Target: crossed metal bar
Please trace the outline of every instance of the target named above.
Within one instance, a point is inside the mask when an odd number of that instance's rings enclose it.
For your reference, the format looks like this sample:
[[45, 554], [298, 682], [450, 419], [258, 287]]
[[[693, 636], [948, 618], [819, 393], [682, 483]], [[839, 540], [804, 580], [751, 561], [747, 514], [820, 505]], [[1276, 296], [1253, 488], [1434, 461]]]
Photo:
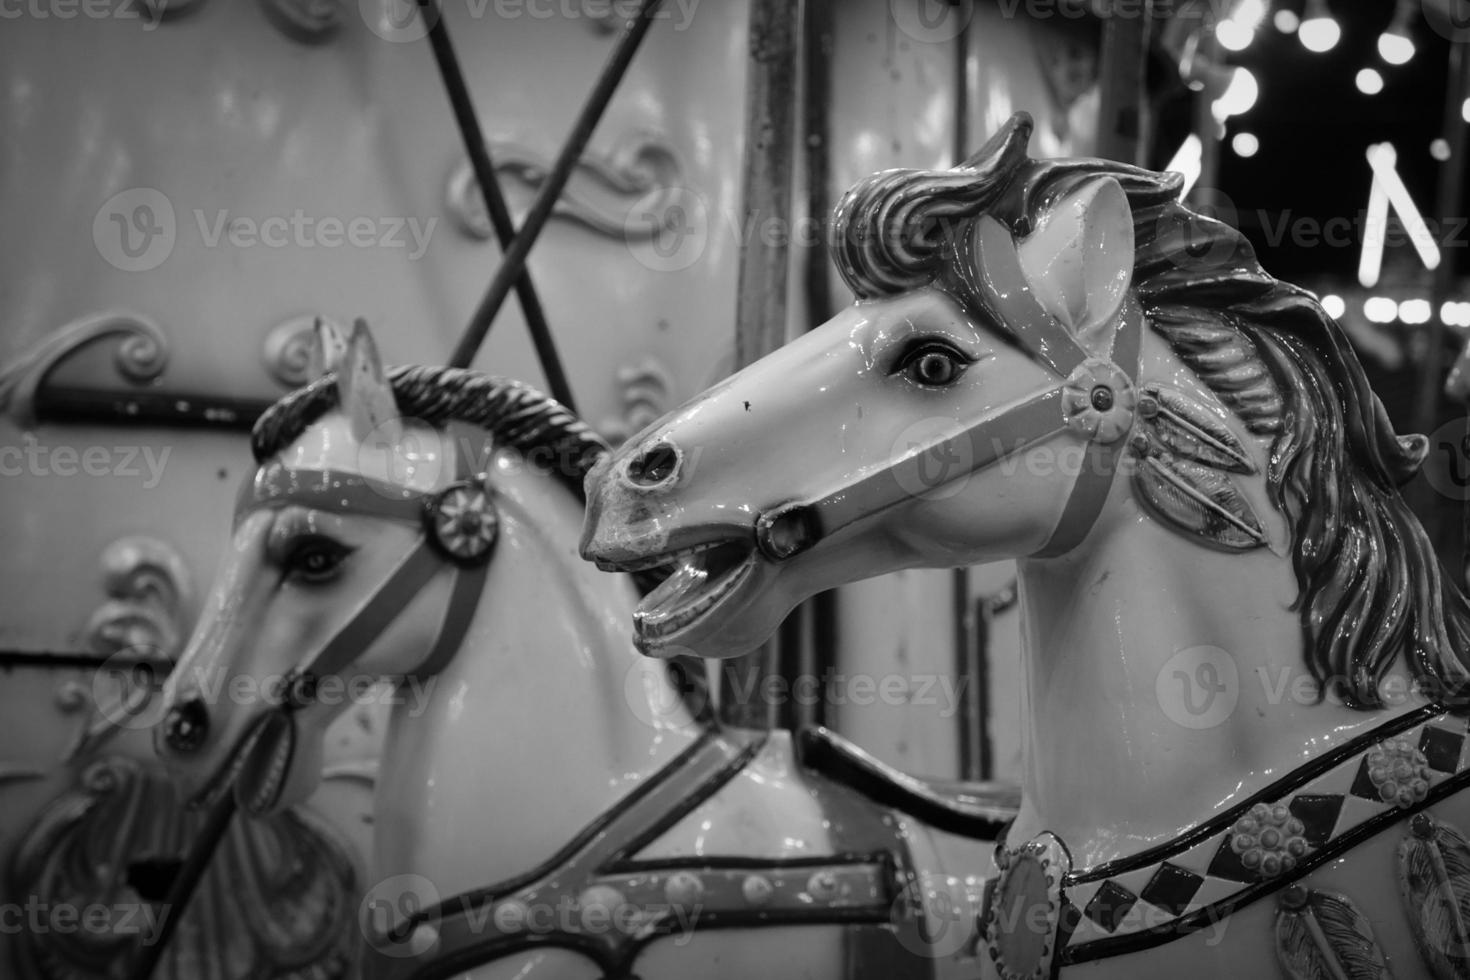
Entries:
[[[499, 183], [477, 115], [446, 26], [439, 0], [418, 0], [421, 14], [429, 25], [428, 38], [462, 139], [484, 199], [488, 216], [503, 253], [509, 251], [516, 236], [516, 230]], [[529, 273], [522, 266], [515, 280], [515, 290], [552, 395], [575, 414], [573, 397], [543, 309]], [[472, 349], [458, 366], [467, 367], [476, 352]]]
[[[575, 414], [574, 399], [539, 298], [525, 263], [589, 140], [642, 41], [662, 0], [644, 0], [637, 16], [627, 23], [519, 231], [515, 229], [448, 32], [439, 0], [418, 0], [438, 69], [485, 202], [487, 213], [503, 252], [502, 261], [450, 359], [450, 366], [467, 367], [473, 360], [506, 298], [514, 288], [552, 395]], [[237, 806], [232, 787], [216, 803], [168, 890], [158, 934], [137, 952], [128, 974], [130, 980], [150, 980], [233, 817]]]
[[648, 31], [661, 0], [644, 0], [637, 15], [628, 21], [531, 206], [523, 226], [517, 232], [510, 215], [460, 66], [450, 39], [439, 0], [417, 0], [429, 27], [428, 37], [496, 236], [503, 250], [502, 261], [448, 362], [451, 367], [468, 367], [481, 346], [506, 298], [513, 289], [522, 307], [539, 360], [553, 396], [575, 414], [574, 397], [526, 264], [531, 250], [545, 226], [591, 136]]

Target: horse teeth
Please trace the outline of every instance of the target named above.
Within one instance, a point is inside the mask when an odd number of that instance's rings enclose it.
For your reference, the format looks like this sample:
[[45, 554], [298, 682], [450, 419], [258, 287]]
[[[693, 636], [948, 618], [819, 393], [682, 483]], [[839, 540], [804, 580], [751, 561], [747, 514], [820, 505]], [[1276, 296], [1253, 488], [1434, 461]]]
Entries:
[[[641, 602], [634, 616], [637, 632], [646, 637], [662, 637], [676, 632], [698, 619], [743, 583], [751, 566], [748, 560], [709, 581], [708, 569], [701, 564], [686, 561]], [[692, 592], [697, 593], [681, 605], [678, 600]], [[701, 551], [726, 543], [717, 542], [712, 545], [701, 547]], [[666, 610], [659, 608], [669, 603], [674, 607]]]

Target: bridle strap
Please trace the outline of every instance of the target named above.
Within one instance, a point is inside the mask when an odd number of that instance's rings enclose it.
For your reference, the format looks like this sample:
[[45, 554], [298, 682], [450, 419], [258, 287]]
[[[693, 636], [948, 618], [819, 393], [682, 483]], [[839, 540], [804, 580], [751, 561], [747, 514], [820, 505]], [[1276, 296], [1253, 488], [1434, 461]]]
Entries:
[[361, 654], [401, 614], [442, 567], [443, 563], [426, 539], [420, 539], [400, 560], [381, 585], [363, 601], [348, 620], [321, 648], [298, 667], [296, 673], [318, 678], [339, 673]]
[[[480, 595], [488, 578], [488, 560], [465, 563], [449, 561], [443, 549], [430, 540], [428, 525], [434, 516], [429, 512], [439, 495], [411, 490], [361, 475], [334, 470], [302, 470], [275, 464], [259, 471], [243, 488], [236, 512], [236, 523], [252, 510], [298, 505], [331, 512], [366, 516], [412, 524], [424, 529], [415, 544], [399, 560], [382, 583], [360, 603], [345, 623], [317, 650], [288, 674], [284, 706], [290, 711], [310, 703], [318, 679], [342, 672], [392, 624], [446, 565], [452, 570], [453, 580], [446, 614], [426, 657], [412, 673], [416, 676], [431, 676], [443, 668], [459, 648], [478, 609]], [[456, 461], [460, 482], [466, 478], [463, 458]]]
[[1016, 285], [1027, 281], [1014, 243], [1006, 227], [989, 215], [979, 217], [974, 241], [978, 252], [970, 259], [980, 271], [982, 302], [1001, 318], [1013, 338], [1033, 357], [1059, 378], [1065, 379], [1092, 356], [1060, 322], [1043, 308], [1029, 289], [1020, 288]]
[[[1098, 519], [1108, 499], [1127, 439], [1122, 439], [1109, 443], [1093, 442], [1086, 445], [1084, 459], [1062, 515], [1046, 545], [1030, 557], [1055, 557], [1071, 551], [1083, 541]], [[1131, 382], [1136, 383], [1141, 354], [1142, 313], [1131, 298], [1126, 303], [1114, 344], [1113, 362], [1121, 368]]]
[[472, 567], [461, 567], [456, 570], [445, 618], [428, 655], [412, 673], [419, 678], [436, 676], [456, 654], [478, 609], [480, 596], [488, 578], [489, 564], [483, 564]]
[[298, 505], [331, 512], [374, 517], [417, 525], [421, 522], [428, 495], [376, 479], [345, 471], [326, 469], [295, 469], [276, 462], [260, 469], [253, 478], [242, 485], [235, 512], [237, 523], [252, 510]]
[[[1062, 386], [1058, 385], [1032, 396], [994, 416], [984, 418], [946, 438], [917, 447], [898, 460], [873, 471], [807, 505], [820, 520], [821, 536], [830, 536], [856, 522], [916, 496], [916, 490], [931, 489], [998, 462], [1060, 433], [1066, 428], [1061, 411]], [[937, 481], [925, 468], [935, 465], [934, 460], [965, 460], [966, 466]]]

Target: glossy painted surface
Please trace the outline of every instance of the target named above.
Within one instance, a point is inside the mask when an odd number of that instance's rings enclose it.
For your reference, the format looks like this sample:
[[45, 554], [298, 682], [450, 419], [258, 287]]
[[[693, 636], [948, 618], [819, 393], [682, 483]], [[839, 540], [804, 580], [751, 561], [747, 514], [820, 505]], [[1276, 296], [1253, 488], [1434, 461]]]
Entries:
[[[676, 758], [700, 732], [662, 673], [632, 649], [623, 630], [634, 600], [627, 583], [578, 560], [575, 544], [582, 514], [570, 492], [504, 445], [481, 460], [499, 517], [497, 547], [462, 646], [438, 673], [422, 677], [417, 670], [445, 617], [450, 564], [350, 662], [318, 677], [320, 691], [388, 676], [406, 696], [394, 709], [377, 785], [373, 899], [403, 913], [524, 874], [549, 859]], [[187, 797], [211, 796], [235, 760], [236, 745], [274, 706], [209, 696], [244, 680], [263, 687], [297, 667], [299, 653], [322, 648], [352, 608], [381, 595], [382, 582], [423, 533], [411, 524], [385, 518], [355, 484], [327, 501], [284, 478], [270, 484], [271, 507], [257, 506], [258, 494], [242, 494], [232, 545], [193, 637], [165, 691], [170, 708], [202, 703], [202, 736], [183, 744], [163, 733], [158, 747]], [[926, 829], [900, 827], [895, 817], [800, 770], [787, 734], [778, 732], [739, 778], [637, 853], [637, 860], [804, 859], [861, 851], [859, 828], [882, 823], [896, 841], [915, 840], [928, 860], [936, 847]], [[268, 462], [295, 472], [375, 475], [385, 499], [437, 491], [450, 482], [478, 443], [391, 416], [391, 397], [366, 332], [358, 329], [340, 363], [339, 408], [331, 410]], [[303, 704], [289, 716], [292, 751], [263, 785], [248, 765], [243, 794], [278, 810], [312, 791], [322, 730], [342, 706], [323, 697]], [[670, 938], [675, 950], [708, 942], [733, 977], [778, 966], [793, 950], [716, 933], [701, 935], [695, 931]], [[804, 937], [799, 952], [817, 976], [863, 975], [844, 951], [842, 930], [828, 926]], [[947, 866], [925, 865], [923, 880], [958, 901], [979, 887], [990, 859], [984, 847]], [[529, 970], [561, 967], [556, 956], [514, 954], [510, 959]], [[943, 955], [945, 972], [962, 964], [959, 943]], [[679, 957], [656, 949], [655, 962], [673, 966]], [[335, 556], [320, 563], [298, 557], [306, 553]], [[552, 601], [555, 614], [526, 615]], [[556, 737], [534, 738], [550, 722]], [[501, 975], [504, 963], [474, 975]], [[364, 443], [362, 433], [394, 435]]]
[[[1028, 707], [1023, 808], [1006, 841], [1015, 850], [1048, 831], [1065, 843], [1072, 871], [1082, 874], [1181, 838], [1213, 816], [1270, 796], [1269, 786], [1400, 719], [1427, 702], [1401, 645], [1379, 648], [1375, 677], [1386, 703], [1363, 710], [1332, 693], [1318, 699], [1304, 656], [1322, 656], [1314, 620], [1305, 636], [1291, 549], [1322, 548], [1346, 513], [1303, 502], [1314, 522], [1291, 527], [1266, 482], [1273, 435], [1284, 431], [1269, 411], [1308, 392], [1260, 389], [1261, 399], [1230, 401], [1232, 391], [1263, 383], [1264, 368], [1241, 356], [1229, 389], [1171, 331], [1185, 325], [1160, 296], [1208, 273], [1150, 236], [1154, 329], [1145, 334], [1138, 377], [1149, 405], [1109, 426], [1042, 428], [1043, 440], [999, 465], [976, 466], [962, 455], [900, 503], [853, 477], [908, 472], [909, 453], [954, 429], [989, 419], [1056, 382], [1066, 369], [1047, 333], [1063, 327], [1082, 346], [1117, 357], [1129, 312], [1134, 256], [1130, 213], [1115, 214], [1120, 194], [1097, 192], [1104, 176], [1054, 189], [1015, 232], [1009, 268], [984, 241], [986, 214], [956, 235], [960, 245], [926, 267], [923, 239], [854, 248], [846, 258], [849, 280], [911, 282], [883, 289], [657, 422], [593, 473], [582, 553], [610, 567], [668, 555], [685, 569], [649, 598], [634, 623], [650, 653], [688, 647], [707, 655], [736, 656], [763, 640], [795, 601], [822, 588], [896, 568], [1020, 557]], [[1441, 596], [1432, 570], [1406, 583], [1379, 560], [1388, 548], [1426, 554], [1421, 530], [1393, 496], [1379, 506], [1395, 515], [1358, 566], [1360, 577], [1311, 594], [1313, 603], [1334, 603], [1364, 631], [1373, 620], [1351, 605], [1357, 588], [1445, 604], [1454, 640], [1465, 602], [1455, 586]], [[1034, 557], [1056, 531], [1088, 440], [1116, 442], [1128, 432], [1136, 478], [1115, 478], [1092, 529], [1068, 554]], [[1310, 351], [1341, 376], [1362, 377], [1319, 310], [1285, 290], [1260, 320], [1278, 330], [1277, 311], [1301, 313]], [[759, 520], [830, 493], [848, 486], [858, 523], [786, 527], [785, 545], [772, 549]], [[1159, 453], [1209, 464], [1177, 470], [1181, 480], [1212, 481], [1198, 511], [1148, 502], [1145, 476]], [[1422, 442], [1373, 428], [1384, 449], [1352, 449], [1353, 479], [1383, 479], [1422, 458]], [[1372, 859], [1378, 842], [1344, 861], [1332, 889], [1358, 896], [1392, 887], [1390, 869]], [[1078, 976], [1173, 975], [1153, 966], [1179, 954], [1167, 944], [1161, 960], [1120, 958], [1068, 968]], [[1234, 251], [1221, 251], [1218, 274], [1259, 297], [1263, 275]], [[629, 478], [629, 468], [661, 448], [685, 462], [654, 486]], [[1015, 222], [1018, 194], [1043, 170], [1028, 170], [987, 207]], [[1401, 958], [1414, 955], [1403, 923], [1386, 918], [1379, 938]], [[889, 179], [879, 176], [850, 205], [861, 222]], [[1032, 325], [1007, 297], [1034, 297], [1050, 320]], [[921, 279], [925, 269], [978, 299], [971, 307]], [[1321, 452], [1342, 452], [1333, 417], [1321, 412]], [[1273, 938], [1259, 931], [1227, 938], [1253, 956]], [[1160, 200], [1169, 186], [1164, 180], [1129, 185], [1138, 200]], [[1468, 802], [1448, 786], [1447, 822], [1463, 825]], [[1433, 650], [1444, 676], [1458, 676], [1454, 647]], [[1453, 720], [1448, 771], [1458, 771], [1462, 722]], [[1193, 975], [1240, 976], [1208, 956]], [[1372, 405], [1349, 399], [1335, 413], [1372, 418]], [[1091, 404], [1104, 417], [1120, 404], [1113, 389]], [[1193, 417], [1191, 440], [1163, 427]], [[1037, 432], [998, 433], [1011, 446]], [[1385, 837], [1405, 830], [1388, 813]], [[1052, 234], [1074, 218], [1081, 233]], [[924, 364], [938, 350], [951, 366]], [[1019, 335], [1006, 342], [994, 323]]]

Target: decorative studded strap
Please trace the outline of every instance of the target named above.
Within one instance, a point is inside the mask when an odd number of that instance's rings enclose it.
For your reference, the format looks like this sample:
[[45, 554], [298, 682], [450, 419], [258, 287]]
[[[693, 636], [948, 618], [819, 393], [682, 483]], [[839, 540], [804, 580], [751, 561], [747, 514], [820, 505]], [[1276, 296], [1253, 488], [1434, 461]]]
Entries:
[[638, 854], [742, 771], [767, 743], [766, 732], [707, 732], [677, 759], [600, 817], [545, 864], [511, 880], [457, 896], [415, 915], [388, 933], [369, 937], [364, 974], [374, 980], [437, 980], [458, 976], [473, 966], [536, 947], [553, 946], [575, 950], [594, 960], [608, 977], [631, 977], [636, 954], [650, 941], [686, 928], [712, 929], [801, 924], [888, 925], [909, 868], [897, 829], [882, 825], [891, 838], [885, 847], [802, 859], [719, 857], [639, 859]]
[[1408, 713], [1294, 771], [1256, 795], [1169, 842], [1136, 855], [1094, 867], [1069, 871], [1062, 879], [1057, 965], [1085, 962], [1153, 947], [1217, 922], [1238, 909], [1287, 887], [1368, 839], [1470, 786], [1470, 750], [1466, 720], [1432, 704]]

